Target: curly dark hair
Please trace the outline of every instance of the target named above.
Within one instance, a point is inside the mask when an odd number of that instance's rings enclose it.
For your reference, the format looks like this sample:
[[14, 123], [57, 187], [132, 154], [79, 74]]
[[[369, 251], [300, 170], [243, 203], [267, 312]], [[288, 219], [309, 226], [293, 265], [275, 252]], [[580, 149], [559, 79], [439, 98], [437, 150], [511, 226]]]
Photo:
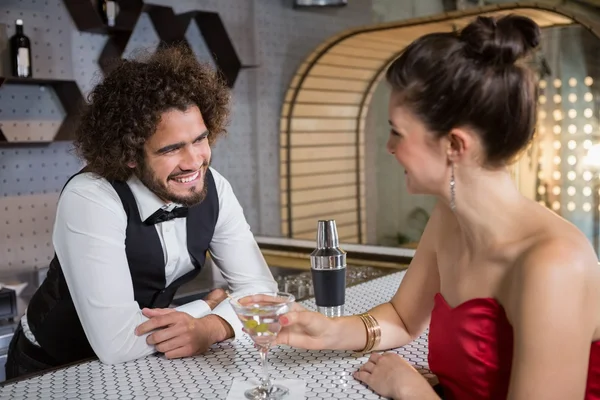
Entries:
[[77, 130], [74, 145], [77, 152], [87, 163], [86, 170], [93, 172], [108, 180], [127, 180], [133, 172], [127, 164], [133, 161], [139, 163], [144, 161], [143, 143], [155, 132], [162, 113], [172, 109], [184, 111], [195, 104], [199, 109], [209, 132], [208, 137], [211, 146], [220, 135], [225, 133], [229, 115], [230, 91], [221, 75], [211, 65], [198, 62], [191, 50], [182, 45], [161, 48], [152, 55], [139, 57], [135, 59], [117, 61], [113, 70], [90, 93]]

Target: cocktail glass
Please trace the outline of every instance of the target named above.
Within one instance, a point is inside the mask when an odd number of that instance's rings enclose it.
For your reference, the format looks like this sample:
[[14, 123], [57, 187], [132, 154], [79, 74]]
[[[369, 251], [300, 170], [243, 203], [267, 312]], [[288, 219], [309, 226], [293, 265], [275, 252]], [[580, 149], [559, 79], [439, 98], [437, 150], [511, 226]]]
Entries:
[[259, 386], [249, 389], [245, 393], [246, 399], [257, 400], [279, 400], [289, 393], [289, 389], [281, 385], [273, 385], [270, 379], [268, 360], [268, 353], [282, 327], [279, 322], [279, 316], [288, 312], [295, 300], [294, 296], [288, 293], [280, 292], [261, 292], [255, 294], [230, 295], [230, 302], [237, 315], [244, 327], [245, 332], [251, 337], [259, 351], [262, 364], [263, 375]]

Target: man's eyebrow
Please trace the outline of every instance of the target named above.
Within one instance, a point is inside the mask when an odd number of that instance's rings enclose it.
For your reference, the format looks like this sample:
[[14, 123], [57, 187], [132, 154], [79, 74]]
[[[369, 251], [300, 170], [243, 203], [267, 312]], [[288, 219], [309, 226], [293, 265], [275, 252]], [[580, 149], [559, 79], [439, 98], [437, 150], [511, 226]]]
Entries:
[[[171, 144], [163, 147], [155, 151], [156, 154], [163, 154], [170, 151], [175, 150], [184, 146], [185, 146], [185, 142], [179, 142], [177, 143]], [[195, 138], [194, 141], [195, 142], [208, 136], [208, 130], [205, 130], [205, 131]]]
[[209, 132], [210, 131], [206, 130], [198, 136], [194, 141], [196, 141], [200, 139], [204, 138], [208, 136]]
[[177, 143], [171, 144], [163, 147], [155, 151], [156, 154], [163, 154], [173, 150], [175, 150], [184, 146], [186, 144], [183, 142], [179, 142]]

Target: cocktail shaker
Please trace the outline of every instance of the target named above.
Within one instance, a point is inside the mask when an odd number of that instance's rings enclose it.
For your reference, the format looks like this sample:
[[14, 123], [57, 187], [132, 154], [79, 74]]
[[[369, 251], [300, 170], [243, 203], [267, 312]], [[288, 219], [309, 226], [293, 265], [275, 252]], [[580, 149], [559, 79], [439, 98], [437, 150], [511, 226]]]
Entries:
[[345, 294], [346, 284], [346, 252], [339, 247], [339, 239], [335, 220], [318, 220], [317, 235], [316, 249], [310, 254], [312, 276], [315, 300], [319, 312], [329, 317], [336, 317], [344, 315]]

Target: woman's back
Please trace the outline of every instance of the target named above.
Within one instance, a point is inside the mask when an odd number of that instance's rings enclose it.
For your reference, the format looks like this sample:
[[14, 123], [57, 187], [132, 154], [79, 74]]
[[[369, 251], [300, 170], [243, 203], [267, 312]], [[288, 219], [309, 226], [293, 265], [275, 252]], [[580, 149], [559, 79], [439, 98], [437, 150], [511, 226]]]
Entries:
[[[435, 249], [440, 280], [440, 291], [448, 303], [455, 306], [475, 298], [495, 298], [507, 311], [508, 315], [515, 314], [519, 306], [517, 293], [529, 266], [525, 260], [530, 261], [542, 253], [560, 247], [563, 256], [584, 259], [587, 266], [573, 272], [586, 275], [591, 304], [598, 304], [598, 310], [593, 338], [600, 341], [600, 272], [594, 251], [589, 241], [578, 228], [546, 208], [518, 194], [517, 197], [499, 195], [498, 198], [510, 205], [502, 208], [501, 217], [502, 223], [489, 214], [484, 217], [474, 216], [472, 224], [478, 227], [480, 237], [484, 231], [486, 238], [475, 248], [469, 248], [469, 234], [462, 229], [456, 215], [445, 204], [437, 203], [435, 212], [439, 213], [439, 227], [434, 227], [435, 237]], [[498, 193], [511, 193], [500, 184], [496, 185]], [[567, 271], [575, 266], [566, 264], [561, 267]], [[494, 195], [487, 190], [486, 195], [489, 199]], [[490, 207], [498, 207], [497, 202], [491, 202]]]
[[[436, 251], [440, 281], [440, 293], [436, 293], [429, 331], [429, 362], [431, 370], [437, 375], [448, 399], [505, 399], [509, 388], [513, 359], [513, 327], [510, 320], [536, 319], [531, 313], [548, 313], [553, 311], [542, 309], [553, 305], [541, 303], [540, 309], [523, 310], [521, 301], [523, 286], [522, 277], [527, 275], [528, 261], [553, 243], [559, 243], [563, 252], [586, 258], [595, 257], [587, 239], [578, 229], [552, 212], [525, 198], [515, 201], [511, 199], [512, 205], [503, 209], [504, 224], [494, 224], [505, 232], [490, 232], [486, 242], [489, 246], [471, 250], [455, 214], [443, 204], [438, 205], [440, 215], [437, 230]], [[588, 344], [589, 356], [585, 400], [600, 399], [600, 317], [590, 325], [593, 329]], [[576, 268], [572, 273], [585, 275], [589, 282], [587, 298], [592, 305], [600, 305], [600, 270], [596, 268]], [[537, 275], [542, 283], [554, 271], [551, 267]], [[481, 218], [479, 225], [484, 225], [495, 218]], [[542, 341], [545, 332], [541, 330], [537, 333]], [[552, 329], [552, 322], [548, 320], [547, 329]], [[567, 270], [572, 266], [566, 264], [561, 267]], [[557, 309], [557, 313], [570, 311]]]

